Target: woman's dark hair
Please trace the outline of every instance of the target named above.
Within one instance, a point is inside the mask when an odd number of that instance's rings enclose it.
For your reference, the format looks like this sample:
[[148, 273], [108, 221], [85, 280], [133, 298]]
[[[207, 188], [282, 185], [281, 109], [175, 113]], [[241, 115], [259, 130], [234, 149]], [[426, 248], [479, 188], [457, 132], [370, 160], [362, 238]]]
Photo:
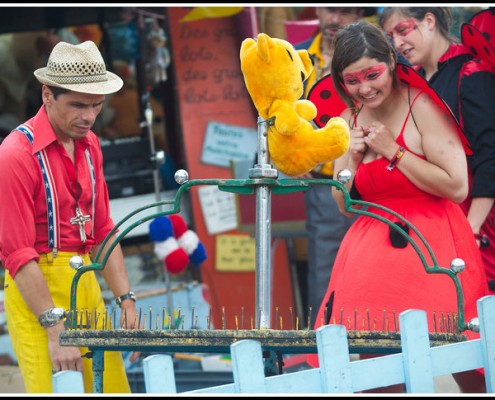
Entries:
[[[334, 40], [334, 53], [331, 65], [331, 74], [334, 86], [338, 94], [352, 111], [356, 112], [354, 101], [345, 88], [342, 76], [342, 71], [350, 65], [363, 57], [368, 57], [384, 63], [391, 69], [395, 67], [397, 60], [396, 52], [382, 31], [374, 25], [365, 21], [361, 21], [356, 23], [348, 25], [340, 30], [337, 34]], [[394, 86], [397, 84], [394, 79]]]
[[395, 14], [401, 15], [407, 18], [413, 18], [419, 21], [422, 21], [427, 13], [430, 13], [434, 15], [436, 19], [436, 23], [440, 34], [451, 42], [459, 42], [459, 39], [454, 35], [449, 32], [453, 22], [453, 17], [449, 7], [384, 7], [378, 17], [378, 23], [382, 28], [388, 19]]

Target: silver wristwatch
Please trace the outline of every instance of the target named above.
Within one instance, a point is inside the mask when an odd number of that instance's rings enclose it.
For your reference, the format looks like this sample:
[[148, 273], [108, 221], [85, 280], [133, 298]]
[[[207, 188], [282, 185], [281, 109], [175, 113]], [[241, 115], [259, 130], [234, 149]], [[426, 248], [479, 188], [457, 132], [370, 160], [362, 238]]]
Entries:
[[52, 308], [47, 310], [40, 315], [38, 319], [40, 324], [43, 328], [51, 327], [56, 325], [66, 317], [66, 313], [64, 309], [63, 308], [59, 308], [55, 307], [57, 308]]

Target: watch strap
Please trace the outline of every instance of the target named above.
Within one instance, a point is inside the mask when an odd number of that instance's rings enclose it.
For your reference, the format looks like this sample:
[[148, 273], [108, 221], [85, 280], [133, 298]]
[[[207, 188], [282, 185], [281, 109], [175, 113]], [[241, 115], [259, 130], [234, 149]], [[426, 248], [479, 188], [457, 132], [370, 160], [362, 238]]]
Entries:
[[44, 328], [51, 327], [56, 325], [66, 317], [66, 313], [64, 309], [56, 307], [55, 308], [51, 308], [43, 312], [38, 318], [39, 324]]
[[134, 292], [131, 291], [127, 293], [115, 298], [116, 304], [120, 306], [123, 301], [129, 299], [134, 300], [132, 301], [136, 302], [136, 298]]

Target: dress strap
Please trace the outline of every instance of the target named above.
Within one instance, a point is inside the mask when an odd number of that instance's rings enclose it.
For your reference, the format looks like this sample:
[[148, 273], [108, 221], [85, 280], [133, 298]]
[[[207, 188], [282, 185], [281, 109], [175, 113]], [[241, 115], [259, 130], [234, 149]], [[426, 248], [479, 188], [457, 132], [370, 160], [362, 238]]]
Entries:
[[[412, 107], [417, 98], [423, 93], [423, 91], [419, 91], [413, 99], [411, 103], [410, 98], [410, 86], [408, 89], [409, 107], [408, 112], [406, 116], [400, 132], [398, 136], [401, 137], [405, 128], [405, 126], [407, 122], [410, 115], [412, 115]], [[414, 115], [413, 118], [414, 120]]]
[[364, 105], [363, 105], [352, 115], [353, 119], [353, 121], [352, 125], [354, 129], [355, 128], [357, 123], [357, 118], [362, 109], [363, 109]]

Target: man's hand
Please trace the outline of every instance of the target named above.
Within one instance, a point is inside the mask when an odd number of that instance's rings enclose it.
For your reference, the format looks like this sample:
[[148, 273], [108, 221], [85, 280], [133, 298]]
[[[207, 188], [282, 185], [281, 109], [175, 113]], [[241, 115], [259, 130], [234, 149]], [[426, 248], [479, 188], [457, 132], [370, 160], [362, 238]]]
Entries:
[[83, 362], [80, 351], [77, 347], [61, 346], [59, 343], [59, 334], [65, 330], [63, 321], [62, 321], [54, 326], [45, 328], [48, 336], [48, 348], [49, 354], [52, 364], [52, 372], [59, 372], [65, 370], [71, 370], [83, 372]]
[[[121, 309], [120, 324], [123, 329], [143, 329], [144, 327], [140, 320], [136, 310], [136, 306], [134, 301], [130, 299], [126, 299], [121, 304]], [[139, 357], [141, 353], [139, 352], [133, 352], [128, 360], [131, 362], [135, 362]]]

